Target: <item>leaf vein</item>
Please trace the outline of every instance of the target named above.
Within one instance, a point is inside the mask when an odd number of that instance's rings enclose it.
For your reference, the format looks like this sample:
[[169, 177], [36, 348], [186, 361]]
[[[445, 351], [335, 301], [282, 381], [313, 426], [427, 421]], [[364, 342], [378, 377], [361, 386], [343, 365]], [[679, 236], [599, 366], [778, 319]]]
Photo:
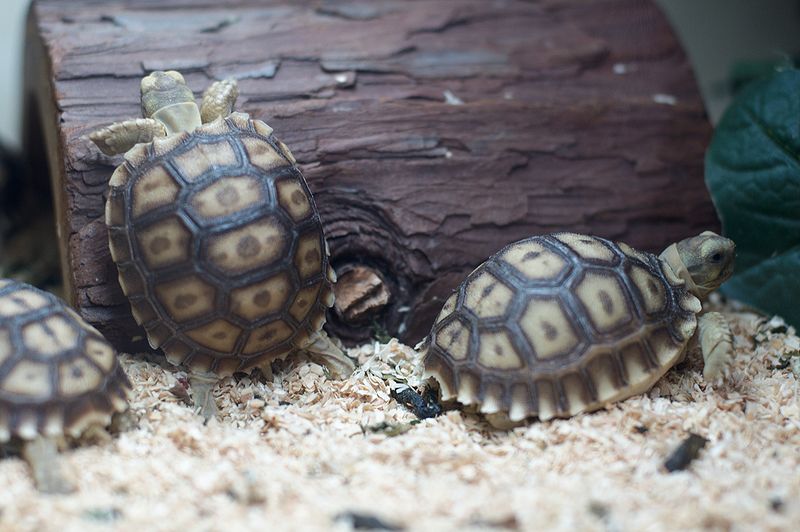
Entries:
[[792, 147], [782, 141], [769, 126], [747, 107], [743, 105], [742, 109], [745, 114], [757, 128], [763, 134], [780, 149], [781, 152], [788, 156], [791, 161], [800, 169], [800, 155], [792, 149]]

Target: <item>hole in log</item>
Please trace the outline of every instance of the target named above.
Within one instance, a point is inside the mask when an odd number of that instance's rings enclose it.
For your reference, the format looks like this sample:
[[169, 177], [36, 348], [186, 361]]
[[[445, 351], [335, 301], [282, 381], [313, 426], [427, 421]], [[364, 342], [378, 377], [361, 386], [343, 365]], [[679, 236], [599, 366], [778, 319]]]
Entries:
[[356, 265], [351, 268], [342, 268], [342, 272], [337, 274], [338, 280], [334, 288], [336, 299], [334, 306], [335, 310], [340, 317], [348, 322], [357, 323], [369, 322], [380, 314], [390, 301], [391, 293], [378, 271], [371, 267], [360, 265]]
[[335, 304], [328, 314], [329, 319], [326, 327], [346, 343], [353, 345], [378, 338], [382, 340], [384, 335], [398, 336], [396, 320], [392, 319], [400, 302], [398, 296], [399, 281], [390, 268], [379, 259], [362, 255], [353, 256], [349, 255], [333, 259], [332, 264], [337, 276], [337, 281], [334, 286]]

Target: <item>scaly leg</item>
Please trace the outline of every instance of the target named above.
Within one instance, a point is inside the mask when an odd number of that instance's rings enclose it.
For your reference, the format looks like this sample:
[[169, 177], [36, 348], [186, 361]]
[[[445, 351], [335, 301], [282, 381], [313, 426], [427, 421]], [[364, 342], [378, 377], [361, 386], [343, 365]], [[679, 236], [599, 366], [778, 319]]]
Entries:
[[260, 369], [263, 379], [267, 382], [273, 382], [274, 378], [274, 374], [271, 361], [258, 368]]
[[733, 337], [728, 323], [724, 316], [717, 312], [709, 312], [700, 316], [698, 320], [698, 338], [704, 361], [703, 377], [706, 381], [718, 381], [726, 374], [728, 364], [733, 358]]
[[80, 439], [81, 442], [88, 442], [106, 444], [111, 443], [112, 438], [106, 428], [94, 424], [91, 425], [81, 434]]
[[522, 426], [526, 423], [525, 420], [517, 421], [512, 421], [507, 413], [503, 412], [498, 412], [490, 414], [483, 414], [486, 420], [494, 429], [501, 430], [510, 430], [517, 427]]
[[31, 467], [35, 483], [40, 492], [54, 494], [66, 494], [74, 491], [74, 487], [62, 476], [58, 459], [58, 450], [56, 442], [52, 439], [41, 437], [34, 439], [23, 444], [22, 455]]
[[302, 348], [309, 353], [312, 358], [316, 359], [329, 370], [334, 377], [342, 379], [348, 377], [355, 370], [355, 364], [339, 347], [335, 345], [324, 331], [319, 331], [310, 338], [309, 344]]
[[218, 411], [216, 403], [212, 392], [216, 384], [219, 380], [218, 376], [211, 373], [193, 373], [189, 375], [189, 380], [191, 388], [191, 394], [195, 407], [198, 408], [205, 421], [215, 417]]
[[114, 155], [124, 153], [137, 144], [151, 142], [156, 138], [166, 136], [166, 130], [162, 122], [149, 118], [140, 118], [112, 124], [90, 134], [89, 137], [105, 155]]
[[201, 105], [201, 119], [204, 124], [212, 122], [218, 118], [228, 116], [232, 111], [238, 96], [238, 85], [236, 79], [228, 79], [214, 82], [204, 93]]

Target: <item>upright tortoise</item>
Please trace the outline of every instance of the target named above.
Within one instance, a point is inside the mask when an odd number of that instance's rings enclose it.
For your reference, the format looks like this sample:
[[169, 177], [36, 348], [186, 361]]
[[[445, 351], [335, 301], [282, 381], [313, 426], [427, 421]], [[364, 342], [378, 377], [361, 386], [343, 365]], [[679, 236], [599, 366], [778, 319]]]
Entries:
[[180, 73], [156, 71], [140, 82], [144, 118], [117, 123], [89, 136], [105, 154], [125, 153], [125, 160], [112, 175], [105, 215], [112, 257], [118, 268], [120, 285], [130, 301], [134, 318], [145, 330], [152, 348], [161, 348], [170, 362], [189, 368], [192, 391], [206, 418], [212, 416], [216, 408], [210, 391], [218, 377], [263, 366], [300, 348], [317, 354], [339, 375], [352, 372], [353, 364], [322, 332], [326, 309], [333, 304], [332, 284], [335, 280], [318, 212], [304, 179], [289, 149], [273, 135], [272, 127], [243, 113], [230, 113], [239, 92], [235, 80], [215, 82], [205, 93], [200, 109]]
[[71, 486], [61, 477], [56, 459], [57, 444], [65, 436], [76, 438], [89, 429], [104, 427], [110, 423], [112, 415], [125, 410], [131, 386], [117, 359], [115, 351], [102, 336], [54, 296], [20, 282], [0, 279], [0, 444], [15, 438], [23, 443], [23, 455], [31, 465], [37, 485], [41, 491], [63, 493], [71, 490]]
[[697, 337], [703, 352], [705, 379], [720, 378], [732, 353], [732, 336], [723, 315], [713, 312], [700, 315], [702, 299], [732, 274], [735, 251], [734, 242], [710, 232], [671, 245], [658, 257], [598, 237], [567, 233], [533, 237], [508, 245], [472, 272], [445, 303], [424, 345], [424, 375], [438, 382], [443, 400], [455, 399], [465, 405], [476, 405], [496, 425], [519, 422], [532, 415], [544, 420], [589, 411], [648, 390], [667, 370], [683, 359], [691, 338]]

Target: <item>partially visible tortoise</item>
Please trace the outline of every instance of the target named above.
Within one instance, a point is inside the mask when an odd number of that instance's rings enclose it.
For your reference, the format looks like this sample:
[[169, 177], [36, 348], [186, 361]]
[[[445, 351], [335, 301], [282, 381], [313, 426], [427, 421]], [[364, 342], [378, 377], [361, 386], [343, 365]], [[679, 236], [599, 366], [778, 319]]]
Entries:
[[669, 246], [659, 257], [602, 238], [571, 233], [560, 233], [530, 238], [508, 245], [471, 273], [444, 305], [424, 345], [424, 376], [438, 382], [442, 399], [473, 405], [499, 427], [535, 416], [542, 420], [591, 411], [648, 390], [666, 371], [684, 358], [691, 339], [698, 338], [704, 356], [704, 379], [719, 379], [732, 352], [732, 336], [724, 316], [713, 311], [701, 315], [701, 299], [732, 275], [735, 250], [734, 242], [709, 231]]
[[243, 113], [230, 113], [239, 92], [235, 80], [217, 81], [205, 92], [200, 109], [180, 73], [158, 71], [141, 80], [141, 98], [144, 118], [117, 123], [89, 136], [105, 154], [125, 153], [125, 160], [112, 175], [106, 213], [111, 254], [118, 268], [120, 285], [130, 301], [134, 318], [145, 330], [152, 348], [161, 348], [170, 362], [189, 369], [193, 396], [207, 419], [217, 410], [210, 391], [218, 378], [257, 367], [268, 368], [271, 362], [301, 348], [318, 355], [337, 375], [350, 374], [354, 363], [322, 332], [326, 311], [333, 303], [332, 285], [335, 281], [318, 212], [306, 183], [289, 149], [273, 135], [272, 127]]
[[58, 443], [65, 437], [78, 438], [88, 430], [106, 427], [115, 413], [125, 411], [131, 386], [117, 359], [116, 352], [102, 336], [54, 296], [23, 283], [0, 279], [0, 444], [13, 439], [23, 442], [23, 455], [31, 465], [35, 481], [41, 491], [63, 493], [71, 490], [70, 484], [61, 477], [56, 459]]

